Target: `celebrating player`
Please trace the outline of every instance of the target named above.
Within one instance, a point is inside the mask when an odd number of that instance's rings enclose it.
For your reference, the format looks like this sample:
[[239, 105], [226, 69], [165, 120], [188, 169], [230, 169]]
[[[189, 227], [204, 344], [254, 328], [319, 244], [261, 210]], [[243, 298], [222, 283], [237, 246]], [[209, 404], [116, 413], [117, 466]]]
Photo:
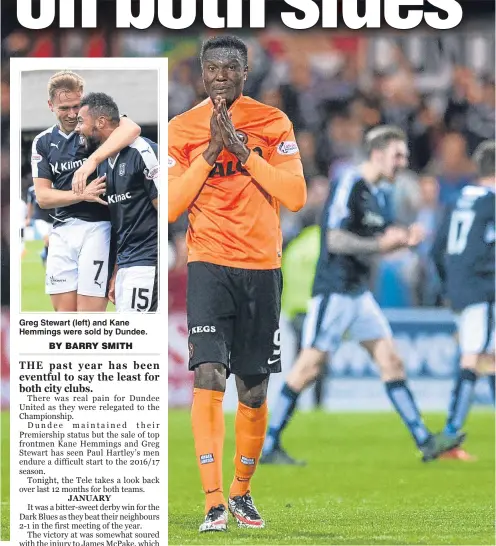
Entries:
[[[70, 71], [62, 71], [52, 76], [48, 83], [49, 107], [56, 117], [58, 123], [41, 133], [34, 139], [32, 147], [32, 172], [37, 200], [42, 209], [55, 208], [53, 228], [49, 238], [50, 246], [46, 268], [46, 293], [50, 294], [54, 309], [61, 312], [80, 311], [105, 311], [107, 304], [106, 294], [109, 269], [113, 264], [109, 264], [110, 224], [108, 207], [100, 198], [102, 181], [97, 179], [88, 184], [80, 196], [72, 192], [72, 179], [74, 171], [86, 161], [89, 155], [83, 138], [75, 132], [84, 82], [78, 74]], [[134, 141], [140, 132], [140, 128], [130, 120], [123, 118], [118, 128], [106, 142], [91, 157], [91, 163], [99, 163]]]
[[[98, 175], [106, 180], [106, 192], [112, 227], [117, 237], [117, 262], [108, 297], [115, 301], [117, 312], [152, 312], [157, 310], [158, 298], [158, 220], [157, 215], [159, 166], [157, 156], [157, 144], [139, 136], [135, 141], [98, 167]], [[111, 97], [103, 93], [91, 93], [82, 98], [76, 131], [85, 137], [87, 143], [90, 147], [103, 145], [117, 129], [120, 120], [118, 107]]]
[[365, 144], [368, 158], [359, 168], [344, 173], [333, 185], [325, 207], [321, 229], [321, 250], [314, 281], [312, 296], [303, 329], [301, 351], [286, 380], [271, 419], [261, 462], [269, 464], [292, 464], [297, 463], [280, 446], [280, 435], [292, 416], [300, 393], [317, 377], [328, 356], [336, 351], [346, 331], [366, 349], [377, 364], [389, 398], [423, 454], [423, 460], [428, 461], [461, 443], [463, 435], [448, 437], [443, 434], [433, 435], [426, 428], [405, 378], [404, 366], [394, 347], [390, 326], [369, 290], [372, 257], [417, 244], [423, 239], [423, 234], [416, 224], [407, 229], [391, 226], [385, 194], [378, 186], [381, 179], [393, 182], [398, 171], [407, 166], [408, 152], [404, 132], [392, 126], [379, 126], [367, 133]]
[[[482, 365], [489, 360], [491, 369], [489, 377], [493, 400], [495, 393], [494, 354], [495, 302], [494, 298], [495, 276], [495, 141], [485, 141], [475, 150], [474, 159], [478, 169], [478, 184], [464, 187], [454, 206], [447, 211], [432, 247], [432, 253], [447, 299], [456, 315], [461, 356], [460, 369], [453, 393], [444, 433], [450, 437], [459, 435], [470, 409], [474, 387]], [[444, 456], [449, 458], [466, 459], [472, 458], [461, 449], [454, 449]]]
[[[191, 416], [197, 461], [205, 494], [205, 519], [199, 531], [224, 531], [227, 527], [227, 505], [240, 527], [262, 528], [264, 524], [250, 494], [250, 482], [256, 468], [264, 440], [268, 412], [266, 398], [269, 375], [281, 370], [279, 323], [282, 282], [281, 269], [282, 238], [279, 222], [280, 203], [293, 211], [299, 210], [306, 201], [306, 186], [292, 125], [286, 115], [277, 109], [260, 103], [242, 94], [248, 71], [246, 45], [236, 37], [224, 36], [207, 40], [202, 47], [201, 62], [204, 85], [209, 97], [198, 106], [175, 118], [169, 123], [169, 222], [175, 221], [187, 208], [189, 213], [187, 311], [189, 335], [189, 368], [194, 371], [194, 392]], [[236, 446], [234, 479], [226, 502], [222, 481], [224, 426], [222, 404], [228, 373], [235, 374], [239, 402], [236, 415], [235, 434]]]

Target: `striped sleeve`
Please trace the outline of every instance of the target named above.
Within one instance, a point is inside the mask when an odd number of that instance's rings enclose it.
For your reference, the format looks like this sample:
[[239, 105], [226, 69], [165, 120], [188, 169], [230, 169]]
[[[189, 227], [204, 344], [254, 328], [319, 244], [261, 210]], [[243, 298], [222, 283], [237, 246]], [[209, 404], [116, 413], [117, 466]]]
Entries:
[[31, 158], [32, 178], [44, 178], [53, 181], [53, 176], [48, 159], [46, 140], [46, 135], [49, 135], [53, 129], [53, 127], [51, 127], [37, 135], [33, 141]]
[[159, 190], [159, 173], [158, 148], [156, 144], [141, 137], [139, 137], [129, 146], [138, 152], [144, 177], [145, 187], [146, 187], [151, 199], [157, 198]]

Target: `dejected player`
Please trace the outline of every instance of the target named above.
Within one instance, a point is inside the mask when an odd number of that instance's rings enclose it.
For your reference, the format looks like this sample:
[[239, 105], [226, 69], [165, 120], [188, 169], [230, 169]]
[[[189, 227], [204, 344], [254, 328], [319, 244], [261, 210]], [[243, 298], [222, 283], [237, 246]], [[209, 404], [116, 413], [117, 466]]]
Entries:
[[[156, 312], [158, 303], [158, 184], [159, 168], [156, 143], [139, 136], [135, 141], [99, 166], [98, 173], [99, 177], [105, 177], [106, 193], [112, 227], [116, 237], [117, 262], [108, 296], [115, 302], [117, 312]], [[82, 98], [76, 131], [84, 136], [89, 146], [95, 147], [103, 145], [117, 129], [120, 120], [118, 107], [111, 97], [103, 93], [91, 93]]]
[[378, 126], [367, 133], [365, 143], [368, 160], [358, 167], [345, 172], [333, 183], [324, 211], [321, 227], [321, 248], [313, 286], [312, 296], [303, 328], [302, 349], [284, 384], [272, 415], [261, 461], [262, 464], [293, 464], [298, 463], [284, 451], [280, 443], [280, 436], [293, 414], [300, 393], [314, 381], [327, 361], [328, 355], [335, 353], [346, 331], [364, 347], [378, 366], [387, 395], [422, 453], [425, 462], [462, 443], [463, 435], [447, 437], [443, 434], [432, 435], [426, 427], [406, 381], [404, 366], [395, 348], [389, 323], [369, 290], [373, 257], [406, 247], [415, 246], [422, 240], [423, 234], [416, 224], [407, 229], [392, 225], [386, 195], [379, 183], [384, 180], [394, 181], [397, 172], [408, 165], [408, 153], [405, 134], [401, 130], [391, 126]]
[[[495, 141], [485, 141], [475, 150], [474, 159], [478, 169], [478, 184], [464, 187], [454, 205], [447, 210], [438, 232], [431, 251], [448, 301], [456, 316], [461, 359], [459, 372], [453, 392], [444, 433], [450, 436], [459, 435], [471, 407], [475, 382], [482, 371], [480, 367], [489, 361], [489, 379], [493, 400], [495, 396], [494, 355], [495, 315]], [[445, 454], [445, 458], [472, 459], [467, 453], [459, 448]]]
[[[279, 324], [282, 282], [281, 269], [282, 238], [279, 221], [280, 204], [293, 211], [300, 209], [306, 201], [306, 184], [291, 121], [279, 110], [242, 95], [248, 69], [246, 45], [236, 37], [225, 36], [207, 40], [203, 45], [200, 57], [204, 84], [209, 98], [196, 107], [173, 119], [169, 125], [169, 222], [173, 222], [187, 209], [189, 213], [187, 311], [189, 335], [190, 369], [194, 371], [194, 391], [191, 415], [197, 462], [205, 495], [205, 519], [199, 531], [224, 531], [227, 527], [227, 506], [241, 527], [261, 528], [265, 524], [250, 496], [250, 482], [257, 465], [264, 439], [268, 413], [266, 399], [269, 375], [281, 370]], [[224, 421], [222, 405], [228, 372], [235, 374], [239, 401], [235, 421], [235, 473], [226, 502], [222, 480]]]
[[[78, 74], [70, 71], [63, 71], [53, 75], [48, 82], [49, 107], [56, 116], [57, 124], [37, 135], [32, 144], [32, 171], [37, 201], [42, 209], [55, 209], [53, 228], [49, 237], [50, 247], [46, 267], [45, 292], [50, 295], [54, 309], [61, 312], [82, 311], [105, 311], [107, 304], [106, 292], [109, 273], [110, 218], [107, 206], [100, 198], [101, 190], [104, 186], [99, 179], [91, 180], [80, 196], [72, 192], [72, 178], [75, 171], [84, 164], [90, 154], [87, 150], [84, 138], [75, 132], [84, 82]], [[130, 120], [123, 118], [118, 128], [92, 158], [90, 163], [99, 163], [134, 141], [140, 132], [140, 127]]]

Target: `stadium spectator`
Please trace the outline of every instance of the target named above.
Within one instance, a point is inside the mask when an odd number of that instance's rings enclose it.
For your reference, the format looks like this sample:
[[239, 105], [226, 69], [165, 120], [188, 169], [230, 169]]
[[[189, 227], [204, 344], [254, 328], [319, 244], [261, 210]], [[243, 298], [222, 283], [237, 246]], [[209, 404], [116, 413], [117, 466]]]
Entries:
[[467, 141], [464, 135], [459, 132], [447, 132], [440, 142], [435, 156], [428, 165], [428, 170], [434, 174], [438, 180], [440, 185], [440, 202], [444, 204], [451, 202], [462, 188], [473, 181], [474, 177], [474, 167], [467, 153]]

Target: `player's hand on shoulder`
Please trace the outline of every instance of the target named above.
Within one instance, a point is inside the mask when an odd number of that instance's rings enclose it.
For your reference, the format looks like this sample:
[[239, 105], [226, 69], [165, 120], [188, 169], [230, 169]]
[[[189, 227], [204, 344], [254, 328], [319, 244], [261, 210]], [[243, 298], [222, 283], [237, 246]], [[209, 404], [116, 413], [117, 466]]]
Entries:
[[408, 239], [408, 247], [414, 247], [418, 245], [424, 241], [426, 237], [426, 231], [422, 225], [418, 223], [413, 223], [408, 229], [409, 238]]
[[386, 253], [408, 246], [409, 236], [408, 230], [402, 227], [396, 226], [392, 226], [387, 228], [383, 234], [379, 238], [379, 248], [381, 253]]
[[108, 205], [107, 201], [102, 200], [100, 196], [106, 192], [106, 175], [104, 175], [95, 179], [85, 187], [82, 197], [84, 201], [92, 202], [96, 202], [104, 205]]
[[95, 171], [98, 165], [96, 161], [90, 156], [83, 164], [81, 167], [76, 170], [73, 176], [72, 185], [72, 189], [74, 193], [78, 195], [82, 195], [85, 189], [87, 182], [88, 177]]

